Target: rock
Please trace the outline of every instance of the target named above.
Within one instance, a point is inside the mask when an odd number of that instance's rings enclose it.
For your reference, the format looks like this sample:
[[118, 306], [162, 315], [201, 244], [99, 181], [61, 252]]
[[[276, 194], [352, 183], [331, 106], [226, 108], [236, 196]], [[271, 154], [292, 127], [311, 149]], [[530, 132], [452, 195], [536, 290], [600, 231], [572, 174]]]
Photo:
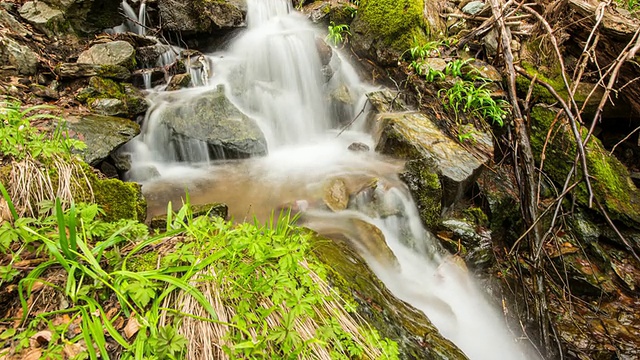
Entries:
[[28, 30], [18, 21], [6, 10], [0, 6], [0, 24], [1, 26], [11, 30], [12, 33], [19, 35], [23, 37], [30, 36], [33, 34]]
[[38, 1], [28, 1], [19, 9], [20, 16], [23, 18], [35, 28], [49, 37], [52, 38], [68, 33], [71, 29], [62, 12], [62, 11], [52, 8], [44, 2]]
[[378, 137], [376, 151], [393, 156], [408, 160], [421, 159], [429, 159], [433, 161], [436, 170], [440, 177], [443, 193], [442, 205], [446, 209], [455, 202], [473, 185], [483, 166], [490, 158], [489, 154], [478, 153], [474, 154], [446, 135], [433, 123], [430, 117], [425, 114], [416, 112], [406, 112], [402, 113], [382, 113], [378, 115], [376, 125]]
[[442, 22], [435, 12], [435, 17], [428, 16], [428, 22], [433, 21], [429, 26], [425, 22], [425, 15], [429, 15], [433, 8], [432, 4], [425, 7], [423, 0], [409, 0], [387, 1], [361, 0], [359, 4], [357, 14], [351, 25], [352, 40], [351, 44], [353, 49], [358, 55], [372, 60], [382, 66], [388, 66], [395, 65], [402, 53], [414, 45], [414, 39], [419, 43], [427, 43], [426, 33], [438, 34], [442, 30]]
[[167, 83], [166, 91], [173, 91], [178, 90], [184, 88], [190, 87], [191, 83], [191, 74], [187, 73], [185, 74], [179, 74], [175, 75], [170, 79], [168, 85]]
[[120, 80], [126, 80], [131, 77], [131, 73], [126, 67], [115, 65], [99, 65], [91, 64], [69, 63], [63, 63], [56, 66], [54, 72], [62, 78], [72, 78], [91, 77], [96, 76], [104, 78], [110, 78]]
[[399, 98], [399, 93], [390, 91], [390, 90], [385, 88], [385, 89], [375, 91], [367, 93], [366, 96], [369, 102], [373, 106], [374, 113], [382, 113], [398, 111], [407, 111], [408, 108], [402, 99]]
[[[607, 151], [597, 137], [592, 137], [585, 147], [587, 167], [590, 173], [591, 184], [595, 198], [604, 208], [610, 217], [636, 229], [640, 229], [640, 192], [631, 179], [628, 169], [614, 156]], [[531, 146], [538, 162], [544, 146], [546, 148], [544, 166], [542, 170], [557, 184], [561, 186], [565, 181], [574, 161], [576, 154], [575, 139], [568, 122], [562, 114], [556, 122], [559, 110], [555, 108], [536, 104], [531, 111]], [[582, 181], [572, 194], [577, 202], [584, 206], [588, 206], [588, 193], [585, 185]], [[586, 134], [587, 129], [577, 125], [582, 134]], [[581, 166], [578, 166], [578, 179], [582, 176]], [[594, 207], [597, 212], [599, 207]]]
[[65, 17], [75, 31], [82, 35], [90, 35], [118, 25], [122, 23], [124, 19], [120, 12], [120, 7], [121, 1], [113, 0], [43, 0], [43, 2], [62, 11]]
[[115, 41], [106, 43], [93, 45], [89, 50], [82, 52], [78, 58], [77, 63], [84, 64], [107, 65], [116, 65], [131, 69], [135, 66], [135, 49], [128, 42], [122, 41]]
[[468, 358], [448, 340], [444, 339], [422, 312], [399, 300], [391, 294], [384, 284], [374, 275], [370, 269], [345, 238], [334, 237], [331, 242], [321, 237], [313, 247], [314, 252], [320, 261], [327, 265], [327, 276], [331, 284], [340, 291], [341, 296], [345, 296], [353, 301], [357, 305], [356, 313], [380, 333], [381, 337], [390, 338], [398, 343], [399, 353], [406, 359], [459, 360]]
[[485, 7], [485, 3], [482, 1], [475, 0], [477, 1], [472, 1], [466, 4], [461, 10], [465, 13], [471, 15], [476, 15], [480, 13]]
[[51, 99], [59, 99], [59, 94], [53, 89], [52, 88], [41, 85], [35, 84], [31, 84], [29, 87], [31, 92], [35, 95], [42, 98]]
[[440, 225], [442, 210], [442, 205], [443, 191], [434, 161], [426, 158], [421, 159], [410, 160], [405, 163], [405, 169], [399, 176], [407, 186], [415, 202], [422, 220], [427, 228], [432, 229], [437, 229]]
[[322, 38], [316, 37], [315, 41], [316, 45], [316, 47], [320, 56], [321, 62], [322, 65], [325, 66], [329, 64], [331, 60], [333, 54], [333, 50], [332, 49]]
[[126, 178], [129, 180], [134, 181], [139, 183], [152, 180], [161, 176], [161, 175], [156, 167], [152, 165], [145, 165], [147, 166], [142, 166], [130, 169], [126, 174]]
[[442, 221], [442, 226], [452, 233], [449, 238], [452, 243], [442, 245], [454, 252], [460, 252], [464, 259], [463, 264], [467, 263], [475, 270], [486, 268], [490, 266], [495, 262], [495, 258], [493, 254], [491, 236], [490, 232], [465, 219], [449, 219]]
[[174, 144], [180, 160], [187, 160], [189, 155], [180, 151], [182, 145], [191, 140], [201, 141], [206, 143], [212, 159], [217, 159], [221, 156], [226, 159], [232, 159], [247, 158], [254, 155], [263, 155], [267, 153], [266, 141], [260, 129], [255, 121], [244, 114], [227, 99], [223, 87], [219, 85], [218, 89], [210, 91], [187, 100], [173, 103], [164, 108], [158, 116], [161, 123], [168, 127], [171, 133], [171, 139]]
[[2, 33], [0, 33], [0, 58], [2, 65], [0, 69], [11, 73], [12, 72], [27, 76], [36, 74], [38, 63], [38, 55], [28, 47], [17, 42], [11, 38], [6, 36]]
[[66, 125], [72, 137], [83, 141], [87, 146], [87, 148], [79, 152], [84, 161], [93, 166], [104, 160], [121, 146], [132, 139], [141, 132], [138, 124], [130, 120], [121, 118], [97, 115], [86, 115], [82, 116], [68, 116]]
[[171, 0], [158, 0], [159, 11], [163, 26], [163, 30], [170, 31], [178, 31], [188, 35], [198, 33], [210, 33], [222, 29], [229, 29], [245, 26], [247, 7], [245, 0], [222, 0], [218, 1], [196, 0], [185, 1]]
[[[112, 34], [111, 38], [118, 41], [125, 41], [131, 44], [136, 49], [145, 47], [149, 47], [158, 45], [158, 40], [154, 38], [141, 35], [131, 32], [122, 33]], [[163, 47], [163, 45], [159, 47]]]
[[363, 143], [359, 142], [355, 142], [351, 144], [350, 144], [348, 148], [348, 150], [356, 152], [368, 152], [370, 151], [370, 147], [367, 145]]
[[151, 46], [147, 46], [141, 47], [136, 48], [136, 59], [137, 63], [142, 65], [145, 68], [156, 66], [159, 58], [166, 52], [171, 50], [171, 47], [167, 45], [155, 45]]
[[99, 113], [103, 115], [117, 115], [126, 116], [133, 119], [136, 115], [143, 113], [147, 110], [148, 105], [144, 96], [141, 91], [130, 84], [119, 84], [112, 80], [98, 77], [92, 77], [89, 81], [89, 86], [80, 91], [76, 97], [80, 101], [87, 104], [91, 110]]
[[345, 182], [341, 179], [338, 178], [330, 180], [325, 183], [323, 191], [323, 200], [327, 207], [333, 211], [336, 212], [346, 209], [349, 201], [349, 194]]
[[445, 71], [447, 64], [447, 63], [444, 59], [440, 58], [425, 58], [424, 61], [423, 65], [421, 67], [422, 74], [428, 74], [430, 69], [443, 72]]
[[100, 98], [94, 100], [89, 104], [89, 108], [94, 112], [100, 115], [111, 116], [123, 116], [127, 114], [127, 106], [122, 100], [110, 98]]
[[322, 1], [315, 1], [303, 7], [302, 12], [304, 14], [313, 22], [316, 23], [328, 21], [332, 6], [331, 3]]
[[472, 75], [478, 77], [485, 78], [497, 83], [502, 83], [502, 76], [500, 72], [493, 66], [485, 62], [478, 60], [473, 60], [462, 67], [461, 71], [463, 75], [467, 76]]

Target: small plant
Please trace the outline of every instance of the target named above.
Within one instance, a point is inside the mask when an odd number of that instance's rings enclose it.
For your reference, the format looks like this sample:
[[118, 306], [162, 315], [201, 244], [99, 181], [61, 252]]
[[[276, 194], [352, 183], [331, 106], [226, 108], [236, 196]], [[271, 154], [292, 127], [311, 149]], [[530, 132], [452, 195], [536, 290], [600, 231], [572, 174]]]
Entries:
[[474, 60], [474, 59], [470, 58], [465, 60], [459, 59], [454, 60], [449, 62], [446, 66], [444, 72], [447, 75], [455, 77], [460, 77], [464, 76], [462, 71], [463, 67]]
[[336, 46], [342, 43], [346, 40], [347, 36], [350, 36], [349, 25], [343, 24], [337, 25], [332, 21], [328, 27], [328, 35], [326, 36], [326, 40]]
[[453, 110], [457, 114], [461, 111], [468, 114], [486, 119], [499, 126], [503, 126], [505, 120], [508, 114], [508, 103], [503, 100], [495, 100], [491, 97], [491, 93], [486, 87], [488, 83], [484, 83], [476, 88], [474, 82], [459, 80], [452, 87], [446, 90], [443, 89], [439, 91], [439, 96], [445, 95], [443, 101], [445, 108]]
[[62, 124], [62, 119], [52, 115], [38, 113], [39, 111], [56, 109], [51, 106], [39, 105], [22, 109], [20, 102], [6, 99], [0, 101], [0, 156], [9, 157], [18, 161], [28, 156], [35, 158], [41, 157], [49, 158], [55, 154], [67, 154], [73, 149], [82, 149], [86, 146], [80, 141], [65, 137], [62, 130], [60, 124], [50, 136], [32, 126], [32, 122], [39, 120], [55, 120]]
[[427, 57], [440, 56], [440, 47], [443, 43], [440, 41], [431, 41], [424, 44], [420, 44], [414, 36], [413, 42], [414, 46], [404, 52], [409, 53], [410, 59], [415, 60], [419, 59], [423, 59]]

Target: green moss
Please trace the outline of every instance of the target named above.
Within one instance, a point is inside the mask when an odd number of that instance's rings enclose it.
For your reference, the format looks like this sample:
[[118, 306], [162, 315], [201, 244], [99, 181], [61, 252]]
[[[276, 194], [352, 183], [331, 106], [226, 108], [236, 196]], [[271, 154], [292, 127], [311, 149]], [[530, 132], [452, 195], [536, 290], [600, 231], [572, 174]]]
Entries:
[[471, 208], [464, 209], [463, 212], [464, 215], [467, 220], [472, 222], [478, 225], [484, 226], [489, 223], [488, 222], [488, 218], [487, 216], [481, 208], [477, 207], [469, 207]]
[[358, 10], [358, 16], [368, 25], [368, 29], [375, 37], [380, 39], [387, 45], [401, 52], [412, 46], [414, 36], [420, 42], [426, 42], [427, 38], [425, 34], [428, 30], [423, 18], [423, 10], [424, 4], [423, 0], [361, 0]]
[[[587, 159], [587, 164], [595, 197], [605, 208], [611, 217], [636, 227], [640, 227], [640, 200], [638, 196], [638, 190], [631, 180], [628, 169], [613, 156], [609, 155], [597, 138], [593, 136], [585, 148]], [[564, 117], [554, 121], [559, 110], [536, 105], [532, 110], [531, 115], [532, 121], [531, 144], [538, 161], [550, 130], [549, 143], [546, 150], [543, 171], [549, 175], [557, 184], [563, 184], [568, 173], [572, 167], [576, 154], [575, 139]], [[583, 205], [588, 205], [588, 194], [585, 183], [581, 183], [575, 193], [576, 200]], [[580, 128], [583, 139], [586, 135], [587, 129]], [[582, 176], [581, 166], [578, 166], [578, 177]]]
[[148, 107], [147, 102], [137, 89], [130, 84], [126, 83], [121, 84], [113, 80], [96, 76], [89, 78], [89, 86], [80, 91], [76, 97], [77, 100], [90, 106], [96, 99], [116, 99], [121, 100], [125, 103], [127, 113], [133, 115], [145, 112]]
[[156, 270], [158, 262], [159, 256], [158, 252], [146, 252], [148, 253], [138, 254], [136, 256], [130, 257], [127, 266], [127, 271], [139, 272]]

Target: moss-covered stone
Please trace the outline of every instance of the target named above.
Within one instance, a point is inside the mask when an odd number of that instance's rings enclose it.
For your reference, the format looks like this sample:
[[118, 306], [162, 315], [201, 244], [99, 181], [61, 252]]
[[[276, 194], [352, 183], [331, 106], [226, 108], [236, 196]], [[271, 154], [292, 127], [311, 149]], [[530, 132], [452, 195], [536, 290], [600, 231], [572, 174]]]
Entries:
[[116, 99], [121, 101], [124, 105], [120, 112], [112, 113], [101, 113], [102, 115], [115, 116], [113, 115], [124, 116], [132, 118], [139, 114], [143, 113], [147, 110], [148, 105], [143, 95], [138, 89], [127, 83], [120, 84], [111, 79], [94, 76], [89, 79], [89, 86], [83, 89], [77, 94], [76, 99], [88, 105], [92, 110], [100, 113], [100, 109], [94, 106], [97, 99]]
[[339, 290], [342, 297], [348, 301], [357, 304], [356, 313], [379, 332], [382, 337], [397, 341], [401, 359], [409, 359], [454, 360], [467, 358], [453, 343], [442, 337], [438, 331], [422, 312], [395, 298], [378, 278], [373, 273], [361, 258], [348, 246], [346, 241], [317, 238], [314, 245], [314, 253], [321, 262], [327, 267], [328, 279], [331, 285]]
[[427, 227], [431, 229], [436, 229], [440, 227], [442, 208], [442, 186], [435, 166], [431, 160], [425, 159], [414, 160], [408, 161], [405, 165], [405, 170], [400, 176], [402, 180], [406, 183], [418, 208], [421, 218]]
[[139, 272], [156, 270], [158, 265], [159, 255], [157, 252], [148, 252], [146, 253], [138, 254], [135, 256], [130, 257], [127, 263], [127, 271]]
[[94, 192], [95, 202], [102, 207], [105, 212], [105, 220], [110, 221], [114, 221], [120, 219], [134, 219], [143, 222], [146, 217], [146, 202], [142, 194], [140, 184], [129, 182], [124, 182], [118, 179], [99, 179], [94, 173], [89, 178]]
[[361, 0], [356, 17], [352, 24], [353, 48], [361, 55], [377, 61], [382, 65], [391, 65], [397, 62], [400, 55], [412, 46], [414, 42], [423, 43], [427, 41], [428, 28], [424, 21], [423, 14], [424, 0]]
[[[592, 137], [585, 148], [589, 173], [595, 198], [599, 201], [612, 218], [623, 222], [630, 226], [640, 228], [640, 193], [630, 177], [628, 169], [618, 160], [604, 149], [599, 139]], [[543, 171], [558, 184], [563, 184], [573, 164], [576, 154], [575, 138], [565, 117], [558, 115], [558, 109], [538, 105], [533, 108], [531, 114], [532, 123], [531, 144], [538, 162], [549, 133], [549, 142], [546, 149]], [[585, 183], [580, 183], [574, 194], [578, 202], [583, 205], [588, 205], [588, 194]], [[587, 129], [580, 127], [582, 137], [586, 137]], [[581, 166], [577, 166], [578, 177], [582, 176]]]

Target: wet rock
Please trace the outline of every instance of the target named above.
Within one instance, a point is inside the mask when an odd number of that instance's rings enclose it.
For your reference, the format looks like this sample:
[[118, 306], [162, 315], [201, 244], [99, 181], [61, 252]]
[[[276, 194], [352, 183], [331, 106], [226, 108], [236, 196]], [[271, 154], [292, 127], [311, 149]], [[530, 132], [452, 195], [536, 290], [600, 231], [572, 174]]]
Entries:
[[132, 158], [130, 153], [121, 151], [116, 151], [111, 153], [110, 157], [112, 162], [118, 171], [123, 172], [129, 171], [132, 166]]
[[52, 8], [44, 2], [38, 1], [28, 1], [19, 9], [20, 16], [23, 18], [35, 28], [49, 37], [52, 38], [68, 33], [71, 29], [63, 14], [60, 10]]
[[[154, 38], [141, 35], [131, 32], [122, 33], [112, 34], [111, 37], [114, 40], [121, 41], [125, 41], [131, 44], [135, 49], [146, 47], [154, 46], [158, 45], [158, 40]], [[146, 2], [149, 3], [149, 1]]]
[[347, 86], [343, 84], [339, 86], [330, 93], [330, 101], [332, 112], [334, 116], [338, 123], [343, 125], [347, 124], [351, 121], [353, 116], [352, 112], [354, 100]]
[[368, 152], [370, 151], [370, 147], [367, 145], [363, 143], [357, 142], [353, 142], [355, 143], [350, 144], [348, 148], [348, 150], [356, 152]]
[[108, 157], [121, 146], [132, 139], [141, 132], [138, 124], [132, 121], [123, 118], [95, 115], [87, 115], [83, 116], [69, 116], [66, 123], [69, 133], [72, 137], [83, 141], [87, 145], [86, 149], [78, 152], [85, 162], [91, 165], [96, 165]]
[[410, 160], [406, 162], [404, 171], [400, 174], [400, 178], [405, 182], [415, 202], [422, 220], [428, 229], [437, 229], [440, 225], [442, 209], [442, 188], [435, 163], [431, 160], [425, 158], [421, 159]]
[[136, 60], [138, 64], [142, 64], [142, 66], [146, 68], [156, 66], [159, 58], [166, 52], [171, 50], [171, 47], [167, 45], [154, 45], [141, 47], [136, 48]]
[[325, 204], [330, 209], [335, 212], [340, 211], [346, 209], [349, 201], [349, 194], [345, 182], [341, 179], [337, 178], [329, 180], [325, 183], [323, 191], [323, 200]]
[[54, 72], [62, 78], [77, 78], [98, 76], [104, 78], [110, 78], [120, 80], [126, 80], [131, 77], [131, 73], [126, 67], [115, 65], [101, 65], [91, 64], [69, 63], [63, 63], [56, 66]]
[[222, 29], [227, 29], [241, 27], [245, 26], [245, 21], [247, 9], [246, 1], [242, 0], [224, 0], [218, 1], [196, 0], [185, 1], [171, 0], [158, 0], [159, 11], [163, 26], [163, 30], [170, 31], [179, 31], [185, 33], [186, 35], [198, 33], [210, 33]]
[[316, 23], [328, 21], [332, 6], [331, 3], [322, 1], [315, 1], [303, 7], [302, 12], [304, 14], [313, 22]]
[[378, 227], [365, 221], [357, 219], [352, 219], [356, 231], [355, 233], [357, 240], [357, 246], [373, 257], [374, 261], [389, 269], [399, 269], [400, 265], [394, 253], [388, 246], [383, 233]]
[[422, 312], [393, 296], [380, 280], [372, 273], [370, 269], [344, 238], [335, 237], [330, 241], [320, 238], [313, 247], [315, 253], [318, 257], [328, 268], [328, 277], [331, 285], [339, 290], [341, 294], [353, 300], [357, 305], [356, 313], [375, 328], [381, 336], [392, 339], [398, 343], [399, 351], [403, 358], [410, 359], [457, 360], [466, 359], [466, 356], [449, 341], [443, 338]]
[[321, 72], [325, 80], [325, 82], [328, 82], [332, 78], [335, 73], [332, 67], [328, 65], [326, 65], [321, 68]]
[[383, 89], [367, 93], [366, 96], [369, 102], [373, 106], [374, 113], [399, 112], [408, 110], [408, 108], [402, 99], [399, 98], [399, 93], [390, 91], [389, 89]]
[[255, 121], [244, 114], [227, 99], [222, 86], [217, 89], [181, 102], [176, 102], [168, 106], [160, 115], [160, 121], [167, 126], [172, 134], [171, 139], [176, 145], [179, 159], [187, 159], [189, 154], [181, 153], [181, 144], [191, 139], [206, 143], [212, 159], [218, 159], [222, 157], [228, 159], [246, 158], [255, 155], [263, 155], [267, 153], [266, 141]]
[[155, 179], [160, 177], [161, 175], [156, 167], [152, 165], [145, 165], [134, 168], [130, 169], [126, 174], [126, 178], [129, 180], [139, 182], [143, 182]]
[[[585, 149], [592, 187], [596, 200], [600, 202], [612, 219], [620, 221], [633, 228], [640, 229], [640, 192], [631, 179], [627, 168], [604, 148], [599, 139], [592, 137]], [[568, 122], [563, 116], [557, 121], [558, 109], [537, 105], [532, 109], [531, 116], [532, 121], [531, 144], [535, 155], [539, 157], [545, 146], [546, 156], [543, 170], [557, 184], [563, 184], [574, 160], [576, 152], [575, 139]], [[588, 194], [585, 184], [581, 183], [574, 192], [574, 196], [578, 203], [584, 206], [588, 206]], [[580, 166], [578, 166], [578, 177], [582, 176]], [[578, 125], [580, 129], [587, 131]]]
[[27, 46], [21, 44], [0, 32], [0, 59], [2, 64], [0, 69], [9, 72], [13, 72], [22, 75], [32, 75], [36, 73], [38, 64], [38, 55]]
[[[464, 259], [463, 264], [467, 263], [475, 270], [486, 268], [490, 266], [494, 263], [495, 259], [492, 248], [491, 236], [490, 232], [470, 221], [463, 219], [447, 219], [442, 222], [442, 226], [450, 232], [450, 237], [446, 238], [449, 242], [445, 241], [443, 245], [450, 250], [457, 253], [461, 253]], [[442, 240], [442, 234], [438, 237]]]
[[82, 52], [78, 58], [77, 63], [84, 64], [107, 65], [116, 65], [131, 69], [135, 66], [135, 49], [128, 42], [122, 41], [115, 41], [106, 43], [93, 45], [89, 50]]
[[472, 153], [461, 145], [444, 134], [432, 121], [426, 114], [415, 112], [406, 112], [402, 113], [382, 113], [377, 116], [376, 123], [377, 142], [376, 151], [393, 156], [408, 160], [421, 159], [428, 159], [432, 161], [440, 178], [443, 193], [442, 206], [447, 208], [459, 199], [468, 190], [482, 170], [483, 165], [490, 159], [489, 154], [477, 153]]
[[98, 0], [44, 0], [44, 2], [54, 8], [61, 10], [73, 29], [78, 33], [84, 35], [88, 35], [96, 33], [108, 28], [111, 28], [122, 23], [124, 19], [120, 12], [120, 1], [108, 0], [110, 1]]
[[332, 49], [322, 38], [316, 37], [315, 41], [316, 45], [316, 47], [320, 56], [321, 62], [322, 65], [325, 66], [329, 64], [331, 60], [333, 54], [333, 50]]
[[177, 74], [175, 75], [170, 79], [168, 84], [166, 88], [166, 91], [173, 91], [178, 90], [184, 88], [190, 87], [191, 83], [191, 74], [187, 73], [185, 74]]

